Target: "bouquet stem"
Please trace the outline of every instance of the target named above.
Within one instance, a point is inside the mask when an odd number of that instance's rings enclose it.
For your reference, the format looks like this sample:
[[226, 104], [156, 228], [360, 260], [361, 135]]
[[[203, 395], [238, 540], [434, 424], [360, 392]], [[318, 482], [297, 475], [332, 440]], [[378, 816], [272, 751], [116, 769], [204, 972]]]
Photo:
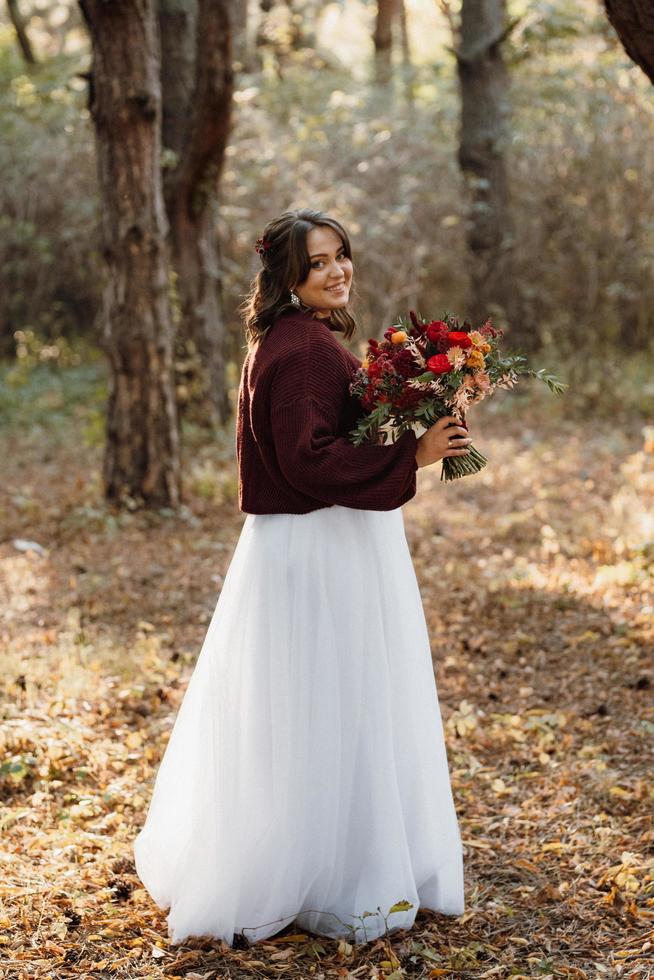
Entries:
[[[461, 456], [454, 456], [444, 457], [442, 461], [441, 481], [449, 481], [479, 472], [488, 462], [487, 458], [472, 445], [468, 445], [468, 454]], [[390, 423], [386, 423], [380, 430], [382, 444], [386, 442], [395, 442], [399, 437], [398, 430]], [[410, 425], [418, 438], [429, 428], [416, 420]]]
[[479, 472], [488, 462], [487, 458], [472, 445], [468, 445], [468, 455], [444, 457], [442, 461], [441, 477], [441, 481], [450, 481], [461, 477]]

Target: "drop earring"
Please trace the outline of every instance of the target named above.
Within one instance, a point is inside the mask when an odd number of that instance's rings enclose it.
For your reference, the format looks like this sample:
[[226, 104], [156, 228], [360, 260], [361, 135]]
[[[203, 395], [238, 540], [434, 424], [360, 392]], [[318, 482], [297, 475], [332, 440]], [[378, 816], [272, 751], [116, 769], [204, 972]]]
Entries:
[[290, 295], [291, 302], [296, 306], [300, 306], [301, 304], [300, 298], [296, 294], [293, 290], [291, 290]]

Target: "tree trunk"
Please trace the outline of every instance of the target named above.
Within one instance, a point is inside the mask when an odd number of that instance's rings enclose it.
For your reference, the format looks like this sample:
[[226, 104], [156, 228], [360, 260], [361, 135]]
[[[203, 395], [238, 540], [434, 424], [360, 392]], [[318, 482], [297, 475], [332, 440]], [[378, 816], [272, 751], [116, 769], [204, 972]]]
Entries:
[[189, 110], [192, 103], [194, 90], [197, 26], [197, 0], [159, 0], [158, 9], [161, 52], [162, 128], [162, 142], [164, 150], [164, 190], [166, 199], [173, 185], [176, 169], [183, 152], [189, 121]]
[[373, 39], [375, 51], [375, 81], [377, 85], [389, 86], [393, 76], [392, 64], [393, 22], [398, 11], [398, 0], [377, 0], [377, 12]]
[[164, 182], [166, 206], [170, 223], [172, 248], [181, 312], [179, 339], [182, 344], [196, 346], [206, 375], [204, 386], [213, 424], [223, 424], [231, 413], [224, 370], [226, 343], [225, 319], [222, 308], [221, 274], [217, 222], [217, 192], [230, 130], [233, 87], [232, 54], [232, 0], [160, 0], [160, 22], [163, 53], [171, 52], [163, 61], [162, 82], [164, 97], [163, 147], [174, 152]]
[[412, 105], [414, 101], [414, 94], [413, 90], [414, 80], [414, 69], [412, 60], [408, 28], [408, 22], [406, 6], [406, 0], [399, 0], [399, 12], [401, 39], [402, 55], [402, 70], [404, 85], [405, 98], [408, 104]]
[[155, 0], [79, 0], [90, 33], [93, 53], [89, 104], [95, 128], [99, 184], [102, 201], [103, 250], [108, 272], [103, 298], [102, 341], [110, 366], [107, 436], [104, 464], [105, 493], [108, 499], [131, 506], [140, 504], [178, 506], [180, 499], [179, 437], [173, 378], [173, 328], [170, 309], [166, 236], [167, 230], [160, 170], [161, 89]]
[[7, 6], [10, 19], [14, 28], [20, 49], [26, 62], [32, 65], [36, 64], [36, 61], [25, 23], [18, 5], [18, 0], [7, 0]]
[[654, 7], [650, 0], [605, 0], [605, 6], [609, 20], [617, 33], [627, 54], [643, 71], [654, 84]]
[[[512, 272], [513, 233], [510, 215], [507, 173], [504, 155], [507, 137], [509, 77], [501, 54], [501, 45], [507, 33], [504, 0], [463, 0], [461, 22], [460, 42], [456, 54], [461, 94], [461, 117], [459, 163], [468, 189], [470, 201], [467, 228], [467, 240], [471, 255], [472, 300], [468, 314], [476, 324], [490, 315], [515, 327], [516, 333], [521, 325], [518, 318], [515, 282]], [[529, 338], [519, 337], [530, 347]]]

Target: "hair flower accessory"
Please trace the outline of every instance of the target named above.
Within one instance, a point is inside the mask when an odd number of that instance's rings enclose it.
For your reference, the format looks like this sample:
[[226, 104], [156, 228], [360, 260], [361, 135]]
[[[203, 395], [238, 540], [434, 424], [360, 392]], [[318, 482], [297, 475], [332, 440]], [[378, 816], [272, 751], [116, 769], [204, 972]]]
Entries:
[[272, 242], [271, 244], [270, 240], [263, 237], [257, 239], [254, 247], [258, 254], [261, 256], [268, 252], [271, 247]]

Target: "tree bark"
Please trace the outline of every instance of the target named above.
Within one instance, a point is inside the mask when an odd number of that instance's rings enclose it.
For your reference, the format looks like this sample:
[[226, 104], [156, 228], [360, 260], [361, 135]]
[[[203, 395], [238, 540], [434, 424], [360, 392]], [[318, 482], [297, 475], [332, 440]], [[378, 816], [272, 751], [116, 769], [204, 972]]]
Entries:
[[90, 33], [93, 52], [90, 93], [90, 108], [95, 128], [99, 184], [102, 201], [103, 250], [107, 266], [102, 315], [102, 341], [110, 367], [104, 478], [106, 498], [128, 506], [150, 505], [178, 507], [180, 499], [179, 437], [173, 377], [173, 327], [170, 308], [166, 238], [167, 229], [161, 179], [161, 114], [160, 65], [155, 0], [79, 0]]
[[197, 28], [197, 0], [158, 0], [158, 12], [161, 52], [162, 123], [162, 142], [164, 150], [164, 189], [166, 198], [174, 184], [174, 176], [184, 148], [189, 122], [189, 109], [192, 103], [194, 86]]
[[173, 154], [164, 181], [166, 207], [170, 224], [173, 261], [178, 277], [177, 282], [181, 311], [178, 339], [185, 344], [192, 343], [198, 351], [206, 373], [205, 388], [213, 421], [221, 425], [229, 418], [231, 410], [224, 370], [226, 343], [225, 319], [222, 307], [221, 268], [217, 223], [217, 196], [231, 124], [231, 108], [233, 91], [232, 48], [232, 0], [160, 0], [160, 23], [163, 53], [162, 87], [164, 95], [163, 146]]
[[472, 299], [469, 317], [477, 323], [492, 315], [514, 327], [521, 340], [531, 347], [530, 339], [520, 332], [515, 284], [512, 268], [513, 231], [510, 213], [505, 151], [507, 140], [509, 79], [500, 48], [508, 30], [504, 0], [463, 0], [459, 46], [456, 54], [461, 95], [461, 114], [459, 162], [468, 190], [470, 202], [466, 232], [471, 256]]
[[373, 38], [375, 53], [375, 81], [378, 86], [389, 86], [393, 79], [392, 60], [393, 30], [393, 22], [398, 11], [398, 0], [378, 0], [375, 27]]
[[654, 84], [654, 7], [650, 0], [605, 0], [605, 6], [608, 18], [615, 30], [627, 54], [643, 71]]
[[36, 64], [36, 61], [25, 23], [18, 5], [18, 0], [7, 0], [7, 7], [10, 19], [14, 28], [20, 49], [26, 62], [31, 65]]

